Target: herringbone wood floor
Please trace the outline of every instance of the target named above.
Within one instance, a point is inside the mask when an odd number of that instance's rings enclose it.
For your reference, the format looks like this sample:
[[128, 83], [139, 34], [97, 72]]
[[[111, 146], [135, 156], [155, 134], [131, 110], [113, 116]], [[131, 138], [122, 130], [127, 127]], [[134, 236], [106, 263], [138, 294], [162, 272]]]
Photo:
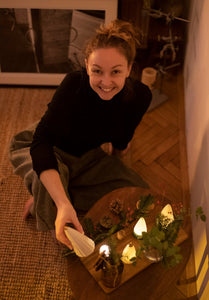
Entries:
[[[167, 101], [146, 114], [141, 123], [136, 130], [135, 134], [132, 141], [131, 152], [131, 165], [149, 184], [151, 189], [156, 192], [162, 194], [162, 197], [166, 197], [170, 203], [182, 202], [185, 207], [189, 207], [189, 191], [187, 167], [186, 144], [185, 138], [184, 115], [184, 100], [183, 77], [181, 71], [177, 74], [167, 74], [162, 83], [162, 93], [168, 97]], [[174, 285], [162, 300], [171, 299], [196, 299], [196, 291], [195, 282], [185, 285]], [[182, 277], [184, 279], [189, 279], [194, 276], [194, 272], [193, 255], [192, 255]]]
[[162, 91], [169, 99], [161, 105], [146, 114], [145, 115], [141, 123], [136, 130], [132, 144], [132, 167], [138, 171], [147, 181], [152, 189], [159, 193], [165, 193], [167, 198], [172, 201], [183, 201], [183, 193], [185, 188], [182, 184], [183, 169], [182, 171], [180, 152], [182, 147], [179, 136], [182, 129], [180, 127], [179, 105], [181, 105], [180, 101], [184, 100], [178, 89], [178, 81], [179, 77], [168, 75], [166, 79], [163, 82], [163, 87]]

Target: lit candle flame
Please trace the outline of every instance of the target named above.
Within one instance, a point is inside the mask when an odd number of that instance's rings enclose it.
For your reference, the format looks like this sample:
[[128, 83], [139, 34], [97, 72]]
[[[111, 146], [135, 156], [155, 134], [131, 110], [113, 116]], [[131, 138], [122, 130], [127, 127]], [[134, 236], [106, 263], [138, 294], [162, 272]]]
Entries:
[[100, 254], [104, 253], [105, 256], [108, 257], [110, 253], [110, 249], [109, 246], [104, 244], [104, 245], [101, 246], [99, 250], [99, 251]]

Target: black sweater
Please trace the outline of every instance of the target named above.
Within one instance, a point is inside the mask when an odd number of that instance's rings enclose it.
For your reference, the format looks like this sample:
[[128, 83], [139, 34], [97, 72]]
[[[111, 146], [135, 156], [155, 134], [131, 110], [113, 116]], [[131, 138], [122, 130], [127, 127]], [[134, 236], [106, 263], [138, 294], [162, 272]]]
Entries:
[[76, 71], [66, 76], [61, 84], [56, 91], [51, 102], [48, 104], [48, 109], [42, 118], [35, 132], [30, 151], [33, 163], [33, 167], [39, 176], [43, 170], [52, 169], [58, 170], [57, 163], [53, 150], [54, 145], [66, 152], [78, 157], [90, 150], [97, 147], [106, 142], [111, 142], [114, 148], [121, 150], [126, 148], [134, 133], [136, 126], [139, 124], [151, 101], [151, 93], [147, 86], [138, 81], [128, 78], [123, 89], [109, 101], [102, 100], [91, 88], [89, 84], [89, 78], [85, 71]]

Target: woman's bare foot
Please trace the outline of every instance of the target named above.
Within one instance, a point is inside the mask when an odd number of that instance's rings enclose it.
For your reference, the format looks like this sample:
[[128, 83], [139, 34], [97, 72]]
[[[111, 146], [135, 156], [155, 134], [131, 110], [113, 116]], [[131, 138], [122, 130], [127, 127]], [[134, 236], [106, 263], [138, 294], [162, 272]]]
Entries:
[[24, 208], [23, 215], [23, 219], [26, 220], [27, 218], [31, 213], [31, 209], [34, 202], [34, 198], [31, 196], [26, 202]]

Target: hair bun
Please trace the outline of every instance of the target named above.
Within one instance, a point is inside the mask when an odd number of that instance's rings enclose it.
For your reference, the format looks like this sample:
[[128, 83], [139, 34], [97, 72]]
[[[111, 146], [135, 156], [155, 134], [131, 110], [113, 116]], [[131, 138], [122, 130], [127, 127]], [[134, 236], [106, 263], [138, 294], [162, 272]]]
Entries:
[[129, 22], [117, 19], [110, 22], [107, 26], [103, 24], [100, 27], [96, 32], [100, 35], [105, 35], [109, 37], [107, 38], [116, 37], [122, 39], [127, 42], [134, 42], [136, 46], [139, 45], [140, 45], [139, 38], [139, 31], [130, 23]]
[[96, 32], [96, 34], [88, 43], [85, 50], [85, 56], [87, 60], [91, 53], [97, 49], [111, 47], [119, 49], [125, 56], [128, 62], [128, 66], [132, 64], [135, 58], [136, 52], [136, 48], [140, 45], [138, 37], [139, 37], [139, 32], [131, 23], [122, 20], [116, 19], [111, 22], [107, 25], [103, 24]]

